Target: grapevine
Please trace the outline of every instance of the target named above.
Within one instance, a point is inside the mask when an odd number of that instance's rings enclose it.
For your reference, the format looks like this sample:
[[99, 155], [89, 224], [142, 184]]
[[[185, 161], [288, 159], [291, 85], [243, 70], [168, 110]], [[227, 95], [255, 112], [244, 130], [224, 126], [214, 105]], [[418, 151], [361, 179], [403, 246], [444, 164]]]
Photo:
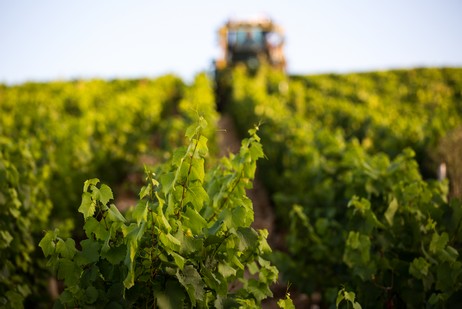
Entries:
[[264, 155], [255, 130], [251, 130], [249, 138], [243, 141], [240, 153], [224, 159], [222, 163], [207, 174], [204, 169], [204, 161], [208, 153], [207, 140], [201, 133], [207, 126], [203, 117], [197, 126], [188, 128], [186, 135], [190, 142], [188, 146], [175, 151], [170, 161], [161, 168], [158, 177], [151, 172], [147, 172], [147, 184], [140, 191], [140, 199], [133, 211], [125, 216], [120, 213], [112, 202], [114, 197], [110, 188], [96, 179], [86, 180], [79, 210], [85, 218], [84, 228], [87, 239], [80, 242], [80, 251], [72, 238], [62, 239], [57, 231], [49, 231], [39, 244], [59, 279], [63, 279], [66, 287], [59, 299], [59, 304], [66, 307], [107, 306], [132, 307], [137, 306], [157, 306], [161, 308], [196, 307], [222, 307], [233, 306], [258, 307], [262, 300], [272, 295], [268, 285], [277, 279], [278, 270], [264, 257], [272, 251], [266, 242], [267, 232], [254, 230], [250, 225], [253, 220], [252, 204], [245, 194], [245, 189], [251, 187], [257, 159]]

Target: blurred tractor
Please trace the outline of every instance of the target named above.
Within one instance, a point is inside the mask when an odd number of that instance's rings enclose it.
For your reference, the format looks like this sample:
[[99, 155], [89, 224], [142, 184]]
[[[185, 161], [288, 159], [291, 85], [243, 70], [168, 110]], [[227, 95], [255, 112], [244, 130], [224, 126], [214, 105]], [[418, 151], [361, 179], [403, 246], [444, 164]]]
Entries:
[[229, 99], [231, 92], [231, 72], [234, 67], [238, 65], [245, 65], [249, 72], [255, 73], [261, 65], [266, 64], [274, 68], [285, 72], [286, 66], [286, 62], [283, 51], [284, 39], [283, 30], [269, 19], [258, 19], [254, 20], [234, 21], [230, 20], [223, 26], [218, 31], [221, 50], [221, 57], [214, 62], [215, 78], [215, 88], [218, 110], [222, 110]]

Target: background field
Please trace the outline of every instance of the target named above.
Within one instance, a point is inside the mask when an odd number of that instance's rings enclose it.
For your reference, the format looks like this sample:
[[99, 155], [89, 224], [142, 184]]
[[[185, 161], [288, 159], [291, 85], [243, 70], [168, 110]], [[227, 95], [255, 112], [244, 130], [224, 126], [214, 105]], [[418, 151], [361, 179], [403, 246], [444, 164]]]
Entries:
[[[365, 307], [381, 307], [391, 304], [396, 307], [433, 305], [452, 307], [461, 303], [462, 279], [462, 205], [460, 201], [462, 144], [462, 68], [423, 68], [362, 73], [288, 76], [264, 67], [253, 76], [240, 67], [233, 72], [231, 100], [224, 113], [233, 119], [239, 138], [249, 137], [247, 131], [260, 123], [258, 134], [266, 157], [259, 160], [256, 176], [263, 185], [275, 217], [268, 240], [274, 252], [261, 254], [279, 268], [279, 286], [287, 287], [289, 281], [294, 295], [306, 295], [305, 303], [333, 306], [341, 286], [356, 293], [356, 299]], [[62, 239], [71, 236], [78, 241], [86, 238], [79, 209], [84, 181], [95, 177], [112, 187], [115, 203], [129, 219], [138, 198], [138, 193], [145, 182], [144, 168], [153, 169], [176, 159], [175, 150], [188, 143], [187, 128], [202, 116], [208, 124], [202, 133], [208, 140], [208, 154], [204, 157], [206, 169], [221, 161], [219, 136], [224, 134], [217, 125], [221, 115], [216, 112], [212, 79], [202, 72], [190, 84], [173, 75], [165, 75], [154, 79], [112, 80], [78, 80], [66, 82], [28, 83], [12, 86], [0, 85], [0, 246], [1, 250], [0, 307], [49, 307], [54, 296], [48, 292], [52, 270], [38, 245], [46, 230], [59, 228]], [[262, 301], [265, 289], [259, 286], [261, 295], [254, 291], [245, 297]], [[438, 180], [438, 172], [445, 166], [446, 178]], [[211, 184], [214, 176], [206, 176], [202, 182]], [[179, 263], [170, 252], [170, 263]], [[204, 285], [211, 286], [204, 274]], [[186, 287], [180, 294], [190, 295]]]

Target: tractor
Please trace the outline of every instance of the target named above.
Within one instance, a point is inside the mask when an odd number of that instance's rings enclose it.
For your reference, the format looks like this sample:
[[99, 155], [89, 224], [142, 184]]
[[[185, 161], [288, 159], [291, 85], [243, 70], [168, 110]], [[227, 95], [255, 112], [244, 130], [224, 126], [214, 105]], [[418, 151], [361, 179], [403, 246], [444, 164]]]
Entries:
[[284, 41], [284, 35], [283, 30], [270, 19], [258, 19], [254, 20], [229, 20], [218, 30], [220, 49], [221, 47], [221, 57], [214, 61], [215, 89], [218, 110], [222, 111], [230, 97], [232, 73], [233, 68], [238, 65], [245, 65], [247, 69], [250, 73], [255, 73], [261, 65], [266, 64], [278, 70], [285, 72], [286, 68], [286, 62], [283, 51]]

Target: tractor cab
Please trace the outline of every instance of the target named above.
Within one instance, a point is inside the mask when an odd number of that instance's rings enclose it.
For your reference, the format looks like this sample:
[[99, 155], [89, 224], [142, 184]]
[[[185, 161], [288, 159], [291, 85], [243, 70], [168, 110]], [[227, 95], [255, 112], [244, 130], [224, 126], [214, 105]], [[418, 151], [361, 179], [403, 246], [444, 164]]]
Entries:
[[243, 63], [250, 69], [256, 69], [264, 61], [270, 65], [281, 70], [285, 70], [286, 62], [282, 50], [284, 42], [284, 36], [281, 28], [268, 19], [258, 19], [260, 20], [236, 21], [229, 20], [224, 26], [219, 29], [219, 37], [222, 56], [216, 62], [216, 69], [222, 69], [235, 66], [239, 63]]
[[283, 30], [269, 19], [259, 19], [255, 20], [244, 20], [238, 21], [230, 20], [218, 30], [220, 48], [221, 56], [214, 61], [215, 91], [218, 108], [218, 110], [223, 110], [229, 99], [231, 91], [231, 74], [232, 68], [240, 64], [244, 64], [250, 72], [256, 72], [259, 67], [264, 63], [278, 70], [285, 72], [286, 68], [286, 62], [283, 51], [284, 41], [284, 35]]

